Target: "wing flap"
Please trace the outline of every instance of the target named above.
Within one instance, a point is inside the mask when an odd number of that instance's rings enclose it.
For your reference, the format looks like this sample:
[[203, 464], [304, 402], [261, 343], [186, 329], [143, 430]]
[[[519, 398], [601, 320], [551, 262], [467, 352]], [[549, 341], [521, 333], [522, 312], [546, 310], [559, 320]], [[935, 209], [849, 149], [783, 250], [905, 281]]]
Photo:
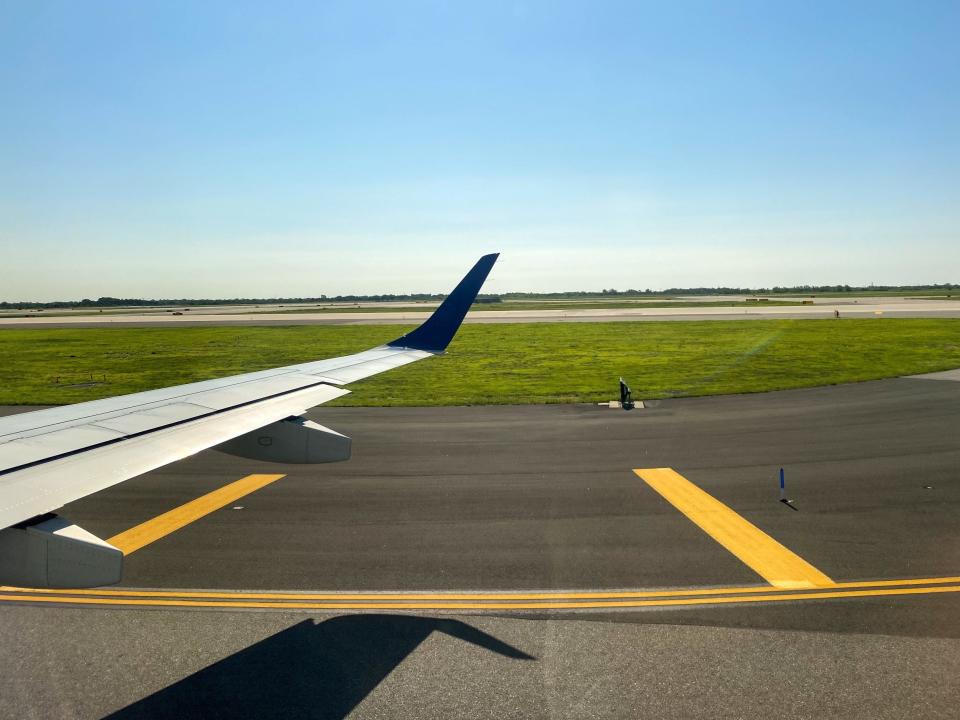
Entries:
[[285, 393], [315, 385], [324, 381], [316, 377], [298, 372], [292, 372], [286, 374], [264, 378], [247, 383], [195, 393], [190, 396], [190, 401], [219, 410], [237, 406], [244, 403]]
[[188, 403], [182, 402], [114, 416], [95, 421], [95, 425], [119, 431], [127, 435], [137, 434], [157, 428], [199, 417], [209, 413], [216, 408], [200, 405], [194, 402]]
[[35, 463], [48, 457], [55, 456], [114, 441], [125, 436], [121, 432], [91, 425], [85, 425], [24, 438], [19, 438], [0, 445], [0, 467], [16, 467]]

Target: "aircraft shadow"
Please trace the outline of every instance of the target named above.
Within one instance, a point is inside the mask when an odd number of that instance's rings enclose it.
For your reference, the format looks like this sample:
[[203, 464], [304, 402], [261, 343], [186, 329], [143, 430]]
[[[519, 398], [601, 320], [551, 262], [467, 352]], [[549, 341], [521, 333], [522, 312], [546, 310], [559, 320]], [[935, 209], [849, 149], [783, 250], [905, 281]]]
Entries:
[[469, 625], [457, 620], [398, 615], [371, 615], [338, 616], [320, 623], [305, 620], [205, 668], [190, 676], [107, 717], [111, 720], [132, 720], [136, 718], [314, 718], [328, 720], [341, 720], [434, 631], [441, 632], [509, 658], [530, 660], [535, 658]]

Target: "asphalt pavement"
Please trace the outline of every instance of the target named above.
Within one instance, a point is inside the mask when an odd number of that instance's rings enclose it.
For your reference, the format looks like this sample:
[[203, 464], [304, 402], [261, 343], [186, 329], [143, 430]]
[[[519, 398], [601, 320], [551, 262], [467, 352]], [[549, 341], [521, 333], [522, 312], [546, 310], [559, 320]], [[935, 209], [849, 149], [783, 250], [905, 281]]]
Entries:
[[[951, 591], [960, 572], [960, 382], [943, 379], [897, 379], [798, 391], [652, 402], [633, 412], [587, 405], [448, 408], [316, 408], [310, 417], [354, 437], [354, 458], [346, 463], [315, 466], [271, 465], [209, 451], [71, 504], [60, 513], [101, 537], [110, 537], [252, 473], [279, 473], [284, 477], [128, 555], [122, 590], [144, 604], [77, 602], [4, 602], [0, 607], [0, 716], [5, 717], [639, 717], [955, 717], [960, 690], [960, 592]], [[279, 593], [434, 593], [440, 599], [473, 593], [614, 594], [665, 590], [698, 598], [631, 607], [467, 609], [357, 610], [215, 607], [149, 598], [146, 592]], [[774, 596], [759, 574], [641, 480], [632, 469], [667, 467], [677, 472], [826, 575], [847, 593]], [[793, 509], [779, 502], [778, 468], [782, 467]]]
[[[893, 317], [898, 318], [960, 318], [960, 301], [944, 298], [927, 299], [904, 297], [860, 297], [856, 298], [818, 298], [809, 305], [786, 306], [757, 304], [729, 307], [716, 306], [696, 307], [679, 305], [671, 307], [648, 307], [640, 301], [631, 307], [550, 309], [548, 302], [543, 304], [544, 309], [510, 310], [472, 310], [465, 318], [466, 323], [592, 322], [799, 319], [816, 319], [833, 318], [836, 311], [843, 318]], [[216, 307], [199, 308], [176, 315], [154, 311], [141, 313], [119, 312], [91, 313], [87, 310], [63, 313], [56, 312], [0, 313], [0, 327], [47, 328], [192, 326], [215, 324], [219, 326], [306, 325], [419, 324], [428, 318], [433, 308], [412, 308], [399, 312], [367, 307], [358, 312], [335, 312], [322, 308], [292, 312], [277, 309], [273, 312], [238, 306], [221, 310]], [[700, 298], [700, 302], [737, 299], [743, 298]]]

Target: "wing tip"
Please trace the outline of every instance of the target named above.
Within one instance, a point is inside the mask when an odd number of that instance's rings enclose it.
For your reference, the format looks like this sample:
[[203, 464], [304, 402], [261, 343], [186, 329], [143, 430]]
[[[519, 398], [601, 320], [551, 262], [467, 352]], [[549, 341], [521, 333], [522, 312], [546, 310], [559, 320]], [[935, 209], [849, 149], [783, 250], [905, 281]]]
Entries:
[[386, 344], [391, 347], [401, 347], [439, 354], [443, 352], [452, 340], [459, 328], [469, 308], [475, 300], [488, 275], [500, 254], [500, 252], [485, 254], [479, 259], [442, 303], [424, 323], [409, 333]]

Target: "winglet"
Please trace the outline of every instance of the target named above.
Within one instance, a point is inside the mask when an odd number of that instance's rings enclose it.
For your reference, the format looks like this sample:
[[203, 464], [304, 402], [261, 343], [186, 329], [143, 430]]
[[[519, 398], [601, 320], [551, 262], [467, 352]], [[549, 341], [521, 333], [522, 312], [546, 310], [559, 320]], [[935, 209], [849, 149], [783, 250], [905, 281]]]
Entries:
[[434, 312], [422, 325], [409, 333], [388, 343], [392, 347], [402, 347], [436, 353], [442, 353], [456, 334], [469, 308], [475, 299], [500, 253], [494, 253], [482, 257]]

